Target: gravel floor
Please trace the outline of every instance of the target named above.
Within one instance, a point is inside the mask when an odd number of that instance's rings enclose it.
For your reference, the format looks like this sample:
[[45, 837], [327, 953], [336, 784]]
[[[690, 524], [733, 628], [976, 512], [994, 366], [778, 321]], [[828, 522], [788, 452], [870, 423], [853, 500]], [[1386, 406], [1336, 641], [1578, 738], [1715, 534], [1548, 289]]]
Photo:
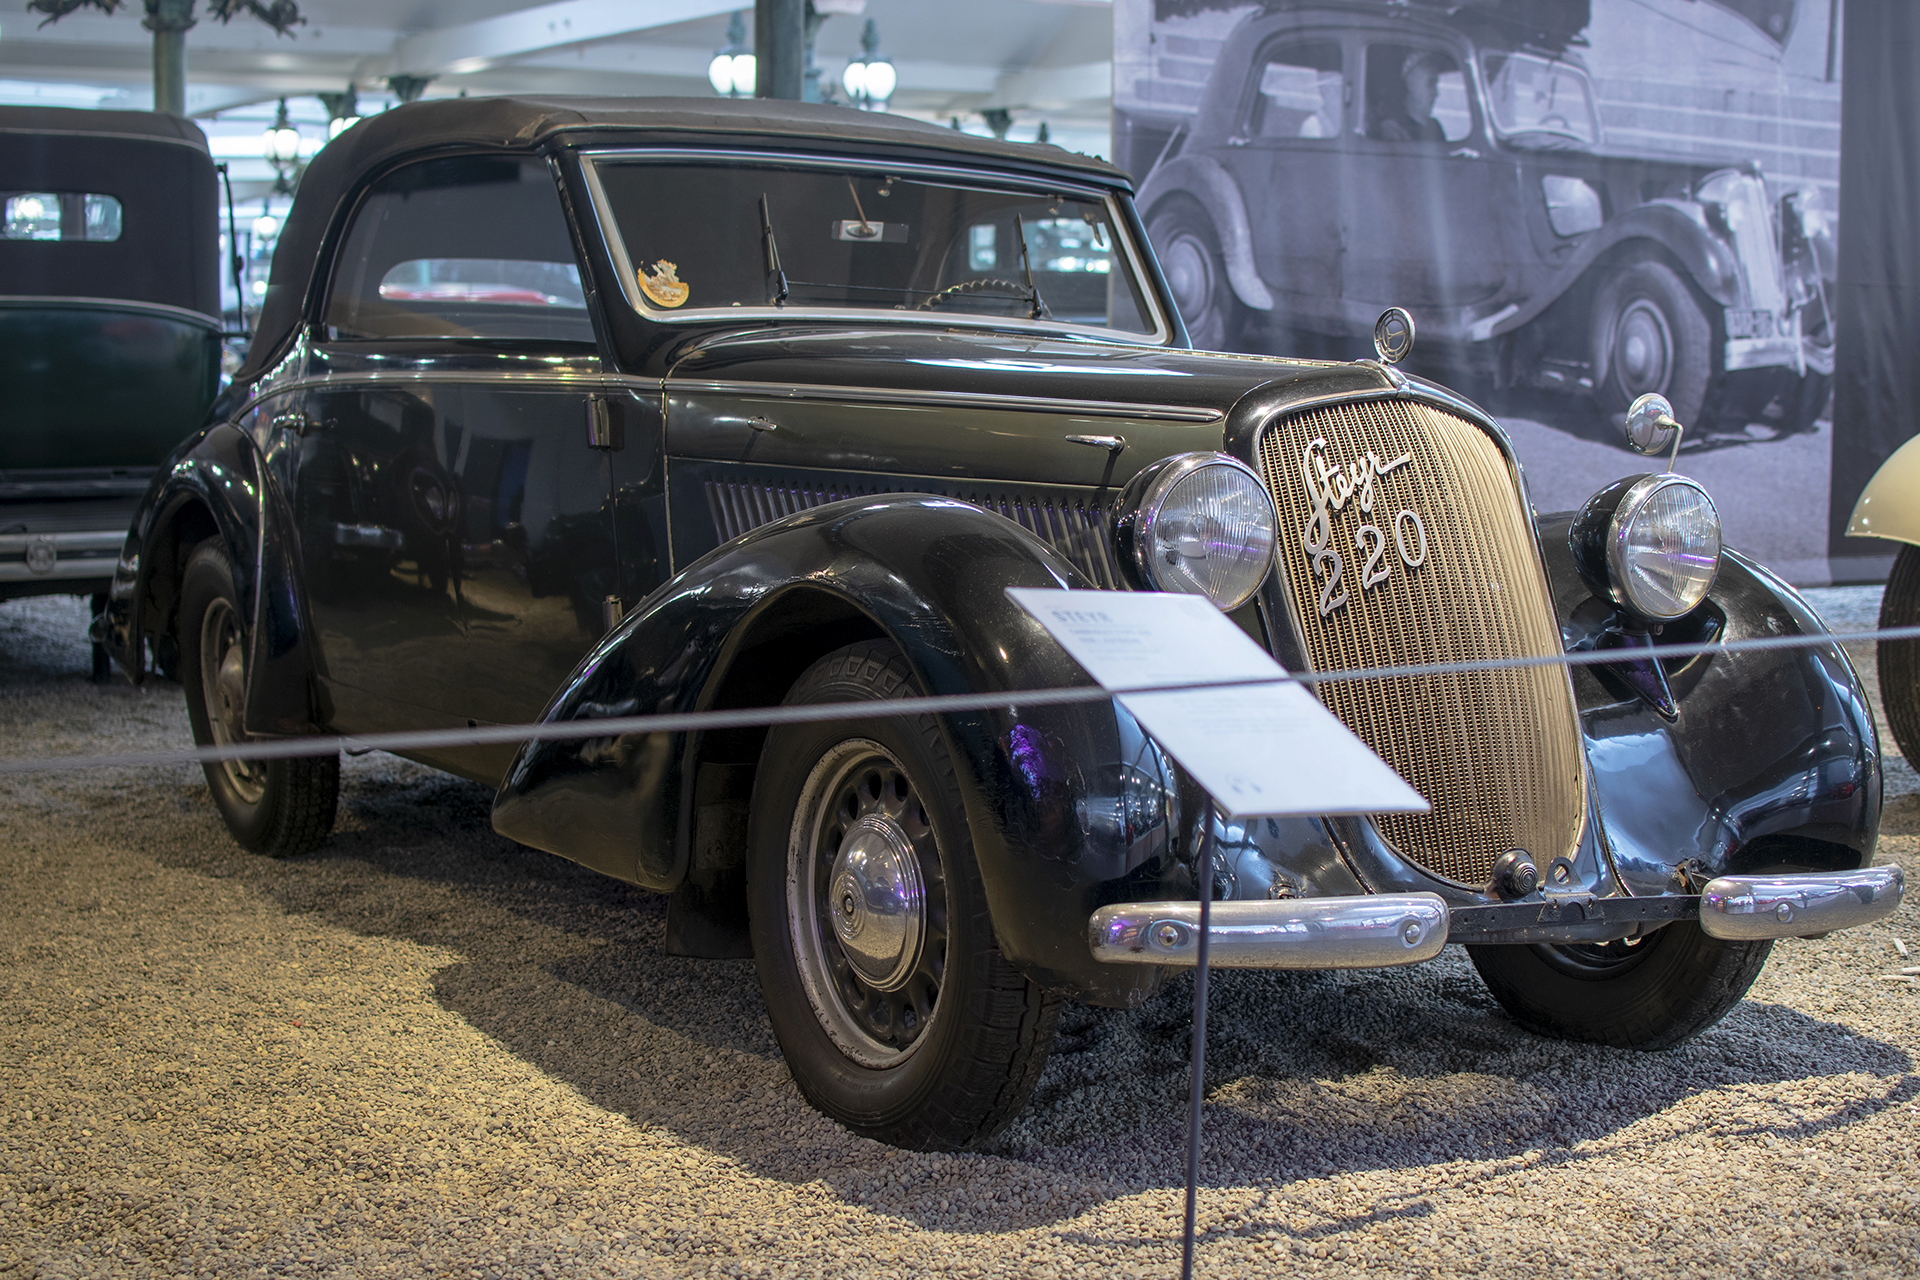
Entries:
[[[664, 901], [493, 836], [484, 789], [381, 755], [349, 761], [337, 836], [317, 854], [277, 864], [237, 852], [212, 813], [197, 769], [149, 769], [0, 783], [0, 1277], [146, 1276], [1169, 1275], [1177, 1272], [1187, 983], [1133, 1014], [1073, 1010], [1036, 1100], [990, 1154], [915, 1156], [851, 1137], [802, 1103], [773, 1045], [749, 964], [661, 956]], [[1885, 926], [1780, 946], [1745, 1005], [1682, 1051], [1651, 1056], [1549, 1042], [1514, 1029], [1495, 1008], [1458, 949], [1416, 969], [1342, 975], [1223, 973], [1216, 978], [1200, 1250], [1201, 1275], [1916, 1275], [1920, 1261], [1920, 985], [1894, 972], [1920, 963], [1920, 909], [1910, 905]], [[178, 744], [188, 737], [178, 689], [88, 685], [77, 603], [41, 600], [0, 605], [0, 719], [8, 755]], [[1920, 780], [1893, 762], [1881, 856], [1920, 872]], [[1871, 591], [1818, 593], [1838, 625], [1872, 622]]]

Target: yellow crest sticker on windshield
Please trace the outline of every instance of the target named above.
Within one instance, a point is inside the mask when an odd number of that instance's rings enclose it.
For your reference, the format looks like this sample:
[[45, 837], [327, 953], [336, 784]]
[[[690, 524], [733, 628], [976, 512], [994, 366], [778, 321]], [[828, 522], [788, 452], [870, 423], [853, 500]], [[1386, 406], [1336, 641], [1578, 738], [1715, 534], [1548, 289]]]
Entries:
[[659, 259], [649, 267], [643, 267], [638, 273], [638, 282], [642, 291], [650, 301], [664, 308], [677, 308], [686, 302], [690, 295], [690, 285], [679, 280], [675, 263]]

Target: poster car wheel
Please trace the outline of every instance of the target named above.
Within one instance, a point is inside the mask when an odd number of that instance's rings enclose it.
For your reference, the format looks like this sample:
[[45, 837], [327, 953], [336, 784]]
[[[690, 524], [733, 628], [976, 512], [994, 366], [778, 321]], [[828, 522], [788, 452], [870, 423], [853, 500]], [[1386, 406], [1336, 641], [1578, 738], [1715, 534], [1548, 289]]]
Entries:
[[1206, 350], [1226, 350], [1240, 345], [1241, 305], [1229, 285], [1219, 239], [1212, 220], [1196, 201], [1182, 195], [1168, 199], [1155, 209], [1149, 222], [1149, 238], [1158, 250], [1161, 266], [1194, 346]]
[[1604, 413], [1621, 414], [1641, 394], [1658, 393], [1672, 402], [1674, 416], [1686, 424], [1701, 421], [1712, 372], [1712, 328], [1687, 283], [1671, 268], [1659, 260], [1643, 259], [1631, 263], [1607, 276], [1595, 296], [1592, 325], [1597, 402]]
[[[754, 953], [770, 1020], [794, 1079], [813, 1105], [866, 1136], [912, 1149], [947, 1150], [975, 1145], [1000, 1130], [1027, 1101], [1052, 1044], [1058, 1001], [1007, 963], [997, 945], [950, 759], [932, 718], [892, 718], [777, 727], [768, 734], [753, 797], [748, 874]], [[789, 704], [888, 699], [917, 695], [906, 661], [891, 645], [869, 642], [846, 647], [816, 662], [789, 692]]]
[[[188, 714], [196, 745], [228, 744], [245, 741], [248, 637], [225, 548], [212, 538], [193, 551], [183, 574], [178, 638]], [[237, 841], [247, 850], [272, 856], [288, 856], [307, 852], [327, 837], [335, 821], [340, 761], [336, 755], [283, 760], [208, 762], [204, 768], [213, 801]]]

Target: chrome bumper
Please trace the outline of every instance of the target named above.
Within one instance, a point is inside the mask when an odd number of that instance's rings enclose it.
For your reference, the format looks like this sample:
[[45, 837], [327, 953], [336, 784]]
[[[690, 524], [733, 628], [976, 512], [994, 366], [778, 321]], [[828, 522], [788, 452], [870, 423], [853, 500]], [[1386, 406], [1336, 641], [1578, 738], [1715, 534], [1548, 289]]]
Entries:
[[0, 535], [0, 582], [112, 578], [118, 562], [118, 556], [127, 539], [127, 529], [122, 528], [102, 531]]
[[[1209, 967], [1289, 969], [1374, 968], [1418, 963], [1437, 957], [1447, 941], [1447, 905], [1437, 894], [1419, 893], [1319, 898], [1214, 902], [1210, 908]], [[1196, 965], [1199, 936], [1198, 900], [1117, 904], [1098, 909], [1089, 919], [1089, 940], [1095, 958], [1103, 962]]]
[[[1453, 913], [1438, 895], [1427, 893], [1217, 902], [1211, 906], [1208, 965], [1232, 968], [1307, 969], [1375, 968], [1419, 963], [1436, 957], [1449, 940], [1486, 945], [1567, 942], [1631, 936], [1630, 931], [1694, 918], [1708, 935], [1725, 940], [1749, 941], [1813, 935], [1872, 923], [1892, 913], [1901, 903], [1904, 879], [1900, 867], [1884, 865], [1853, 871], [1722, 877], [1711, 881], [1699, 897], [1676, 895], [1553, 902], [1532, 901], [1465, 907]], [[1198, 962], [1199, 902], [1189, 900], [1116, 904], [1096, 910], [1089, 919], [1089, 941], [1094, 958], [1103, 962], [1192, 966]]]
[[1891, 914], [1902, 901], [1904, 878], [1899, 866], [1881, 865], [1854, 871], [1758, 876], [1730, 876], [1713, 879], [1704, 887], [1700, 904], [1700, 925], [1704, 932], [1719, 939], [1745, 941], [1812, 935], [1869, 924]]

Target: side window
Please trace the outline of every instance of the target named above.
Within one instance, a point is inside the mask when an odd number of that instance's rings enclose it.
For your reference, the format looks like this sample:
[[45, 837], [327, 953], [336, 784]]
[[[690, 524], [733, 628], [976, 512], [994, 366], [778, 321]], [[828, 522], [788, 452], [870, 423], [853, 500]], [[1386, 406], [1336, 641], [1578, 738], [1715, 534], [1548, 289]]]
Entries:
[[1435, 48], [1381, 43], [1367, 49], [1365, 136], [1381, 141], [1443, 144], [1463, 140], [1471, 132], [1473, 120], [1466, 81], [1459, 63], [1451, 54]]
[[336, 261], [324, 320], [331, 339], [444, 338], [470, 337], [593, 342], [593, 334], [563, 212], [551, 173], [542, 161], [464, 157], [421, 163], [398, 170], [375, 185], [361, 202]]
[[1262, 62], [1249, 127], [1250, 136], [1274, 138], [1335, 139], [1340, 133], [1345, 96], [1345, 82], [1340, 45], [1334, 41], [1319, 41], [1280, 47], [1270, 52]]

